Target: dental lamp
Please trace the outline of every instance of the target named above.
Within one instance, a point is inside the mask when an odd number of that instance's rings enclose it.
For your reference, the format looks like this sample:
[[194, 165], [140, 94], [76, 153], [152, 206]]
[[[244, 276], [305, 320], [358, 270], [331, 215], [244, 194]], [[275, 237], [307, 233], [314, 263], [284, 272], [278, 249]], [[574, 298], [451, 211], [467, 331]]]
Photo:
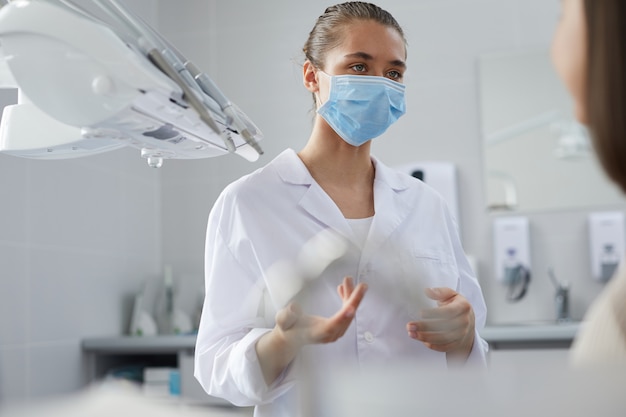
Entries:
[[[151, 167], [160, 167], [165, 159], [190, 159], [214, 157], [234, 153], [254, 162], [263, 152], [258, 143], [264, 137], [251, 120], [223, 94], [209, 76], [200, 70], [146, 23], [115, 0], [70, 1], [66, 0], [13, 0], [0, 9], [0, 58], [5, 64], [19, 93], [18, 104], [5, 107], [0, 126], [0, 153], [35, 159], [61, 159], [91, 155], [129, 146], [137, 148]], [[88, 2], [92, 10], [85, 8]]]

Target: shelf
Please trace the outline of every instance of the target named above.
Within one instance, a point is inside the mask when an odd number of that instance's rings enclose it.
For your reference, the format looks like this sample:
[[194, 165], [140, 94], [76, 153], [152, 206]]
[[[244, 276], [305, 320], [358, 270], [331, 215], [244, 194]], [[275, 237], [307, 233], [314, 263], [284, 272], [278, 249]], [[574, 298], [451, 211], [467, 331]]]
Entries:
[[177, 353], [181, 351], [192, 350], [195, 348], [196, 334], [192, 335], [171, 335], [149, 336], [122, 336], [93, 338], [83, 339], [82, 346], [83, 351], [87, 353], [128, 354], [160, 354]]
[[480, 332], [481, 336], [488, 342], [491, 347], [496, 349], [511, 348], [569, 348], [581, 325], [579, 322], [558, 323], [534, 322], [529, 323], [524, 323], [493, 325], [487, 326]]
[[[183, 351], [192, 351], [195, 347], [196, 335], [163, 335], [159, 336], [140, 337], [128, 336], [90, 338], [82, 341], [82, 350], [87, 353], [114, 354], [173, 354]], [[528, 344], [552, 342], [571, 343], [579, 329], [581, 323], [575, 322], [561, 324], [542, 322], [530, 322], [530, 323], [496, 324], [487, 326], [479, 333], [489, 344], [516, 343], [524, 343]]]
[[[581, 325], [579, 322], [563, 323], [532, 322], [528, 323], [496, 324], [487, 326], [479, 333], [489, 344], [491, 349], [526, 349], [549, 348], [569, 348]], [[196, 335], [163, 335], [159, 336], [142, 337], [124, 336], [89, 338], [82, 341], [82, 348], [85, 353], [98, 356], [107, 355], [165, 355], [170, 354], [177, 355], [183, 352], [192, 353], [195, 347]]]

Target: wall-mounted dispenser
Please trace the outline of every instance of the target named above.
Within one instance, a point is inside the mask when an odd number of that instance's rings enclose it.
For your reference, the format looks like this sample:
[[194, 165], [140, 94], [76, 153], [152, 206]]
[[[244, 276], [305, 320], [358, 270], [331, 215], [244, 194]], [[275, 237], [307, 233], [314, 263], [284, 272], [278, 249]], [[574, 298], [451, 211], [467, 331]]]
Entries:
[[589, 214], [589, 231], [592, 277], [596, 280], [602, 282], [608, 281], [614, 274], [626, 251], [625, 239], [624, 213], [617, 211], [614, 212], [597, 212]]
[[451, 162], [421, 161], [396, 167], [399, 170], [421, 180], [439, 192], [446, 202], [459, 228], [458, 232], [460, 233], [460, 225], [457, 178], [455, 165]]
[[526, 293], [530, 281], [531, 271], [529, 228], [529, 223], [527, 217], [501, 217], [495, 219], [493, 224], [494, 240], [494, 245], [495, 273], [498, 280], [502, 283], [507, 286], [507, 299], [511, 301], [516, 301], [522, 298]]

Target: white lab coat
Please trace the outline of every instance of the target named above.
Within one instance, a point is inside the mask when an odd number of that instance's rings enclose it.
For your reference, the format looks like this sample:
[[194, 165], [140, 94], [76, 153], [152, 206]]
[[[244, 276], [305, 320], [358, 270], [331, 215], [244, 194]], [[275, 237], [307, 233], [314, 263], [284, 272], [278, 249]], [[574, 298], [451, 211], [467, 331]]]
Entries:
[[[419, 309], [424, 307], [423, 287], [449, 287], [463, 294], [473, 306], [476, 319], [476, 340], [468, 362], [484, 366], [486, 362], [487, 343], [477, 333], [485, 324], [486, 308], [480, 287], [463, 252], [454, 222], [441, 196], [421, 181], [387, 167], [375, 159], [374, 201], [375, 212], [368, 238], [362, 250], [340, 210], [316, 182], [293, 150], [286, 150], [266, 166], [228, 186], [217, 200], [209, 216], [205, 253], [206, 294], [195, 352], [195, 376], [207, 392], [242, 406], [256, 405], [255, 416], [295, 416], [295, 403], [312, 400], [297, 396], [296, 380], [322, 384], [339, 366], [363, 369], [401, 361], [415, 365], [446, 368], [445, 354], [428, 349], [423, 344], [408, 337], [406, 327], [408, 322], [419, 318]], [[296, 259], [304, 243], [329, 227], [348, 241], [347, 253], [325, 269], [320, 277], [308, 282], [296, 298], [307, 314], [331, 316], [342, 306], [336, 289], [345, 276], [352, 276], [356, 282], [367, 282], [368, 289], [346, 334], [334, 343], [304, 347], [296, 361], [269, 387], [264, 381], [255, 351], [255, 342], [274, 327], [274, 314], [283, 305], [275, 305], [280, 287], [289, 287], [291, 276], [285, 276], [283, 285], [274, 278], [268, 286], [267, 271], [278, 263]], [[308, 384], [306, 394], [313, 395]]]

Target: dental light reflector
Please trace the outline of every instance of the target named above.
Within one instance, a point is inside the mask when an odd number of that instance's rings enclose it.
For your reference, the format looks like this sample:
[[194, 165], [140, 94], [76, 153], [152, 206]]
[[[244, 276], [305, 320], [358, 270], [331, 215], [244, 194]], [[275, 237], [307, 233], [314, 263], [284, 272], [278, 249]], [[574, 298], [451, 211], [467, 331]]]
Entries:
[[[15, 0], [0, 9], [0, 50], [17, 86], [29, 100], [5, 108], [0, 129], [0, 152], [28, 158], [55, 159], [83, 156], [131, 146], [140, 150], [151, 166], [161, 166], [163, 159], [191, 159], [212, 157], [235, 153], [252, 162], [263, 152], [258, 144], [263, 135], [244, 113], [225, 97], [209, 77], [184, 58], [153, 30], [114, 1], [97, 0], [92, 3], [115, 18], [115, 25], [106, 23], [79, 6], [82, 2], [39, 0]], [[119, 31], [119, 25], [126, 25], [127, 30]], [[138, 38], [130, 40], [129, 32]], [[193, 76], [186, 69], [193, 69]]]

